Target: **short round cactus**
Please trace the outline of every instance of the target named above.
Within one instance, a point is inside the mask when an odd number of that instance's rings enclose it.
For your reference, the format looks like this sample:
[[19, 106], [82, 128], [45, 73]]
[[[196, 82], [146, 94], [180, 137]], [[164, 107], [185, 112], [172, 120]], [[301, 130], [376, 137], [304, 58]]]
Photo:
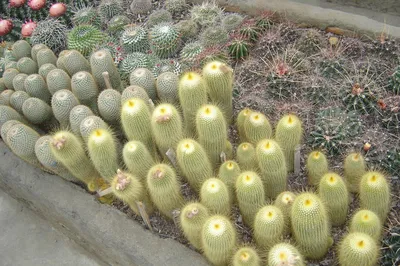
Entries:
[[231, 31], [234, 30], [240, 26], [243, 21], [244, 17], [239, 14], [233, 13], [231, 14], [229, 14], [222, 18], [222, 25], [227, 31]]
[[11, 94], [9, 101], [9, 105], [21, 114], [23, 113], [23, 111], [22, 107], [25, 101], [30, 98], [29, 94], [28, 94], [24, 91], [17, 91]]
[[282, 212], [277, 206], [268, 205], [261, 208], [257, 213], [254, 220], [254, 237], [258, 246], [267, 249], [271, 248], [274, 244], [279, 243], [283, 235], [285, 228], [284, 216]]
[[130, 85], [135, 85], [141, 87], [145, 89], [149, 97], [154, 101], [156, 100], [157, 96], [156, 89], [156, 85], [154, 77], [151, 71], [145, 68], [138, 68], [131, 73], [130, 78]]
[[152, 8], [151, 0], [135, 0], [137, 1], [132, 1], [132, 3], [130, 5], [130, 10], [134, 15], [147, 13], [147, 12], [151, 10]]
[[216, 214], [220, 214], [229, 216], [231, 207], [232, 200], [229, 196], [229, 192], [227, 187], [220, 179], [214, 178], [209, 178], [203, 182], [200, 192], [201, 203], [206, 207], [207, 207], [210, 213]]
[[53, 118], [53, 115], [51, 107], [45, 102], [37, 98], [31, 97], [24, 102], [22, 106], [22, 111], [24, 115], [31, 123], [36, 124], [41, 124]]
[[141, 68], [145, 68], [149, 67], [149, 59], [147, 55], [143, 53], [139, 52], [134, 52], [129, 54], [121, 61], [119, 65], [119, 69], [121, 74], [121, 77], [126, 80], [129, 79], [130, 74], [136, 69]]
[[52, 110], [55, 117], [59, 122], [61, 127], [67, 127], [69, 124], [69, 115], [72, 108], [80, 104], [78, 100], [71, 91], [63, 89], [58, 91], [52, 96], [51, 103]]
[[356, 232], [347, 234], [342, 241], [339, 246], [338, 253], [339, 261], [340, 265], [347, 266], [359, 265], [370, 266], [376, 265], [379, 257], [379, 249], [374, 239], [368, 235], [363, 233]]
[[54, 69], [47, 74], [46, 79], [47, 84], [49, 92], [53, 95], [58, 91], [64, 89], [70, 90], [71, 88], [71, 81], [70, 77], [64, 70], [60, 69]]
[[232, 266], [260, 266], [261, 264], [261, 259], [256, 250], [248, 245], [237, 250], [233, 257], [232, 262]]
[[99, 5], [98, 8], [98, 13], [101, 17], [102, 21], [107, 22], [113, 17], [116, 15], [121, 15], [124, 11], [123, 5], [122, 1], [118, 0], [102, 0]]
[[369, 210], [358, 210], [353, 216], [350, 223], [350, 227], [349, 231], [352, 232], [359, 232], [367, 234], [372, 237], [375, 241], [379, 241], [382, 233], [383, 227], [382, 229], [382, 224], [378, 216], [373, 212]]
[[164, 9], [160, 9], [152, 12], [148, 18], [146, 25], [149, 28], [151, 28], [161, 23], [170, 22], [172, 22], [172, 17], [171, 13]]
[[176, 27], [169, 23], [161, 23], [156, 25], [150, 30], [149, 35], [150, 47], [154, 54], [155, 54], [161, 58], [167, 58], [172, 56], [176, 53], [181, 41], [180, 34]]
[[202, 5], [194, 5], [190, 11], [191, 16], [192, 20], [199, 24], [201, 26], [210, 26], [214, 24], [220, 20], [223, 12], [215, 3], [207, 2], [203, 2]]
[[75, 26], [80, 25], [86, 24], [96, 26], [94, 27], [100, 28], [101, 26], [101, 19], [96, 11], [97, 10], [93, 7], [83, 7], [85, 8], [78, 9], [74, 14], [72, 18], [73, 23]]
[[268, 265], [271, 266], [279, 266], [283, 265], [298, 266], [305, 266], [306, 264], [301, 254], [297, 249], [296, 247], [288, 243], [278, 243], [271, 248], [268, 253]]
[[315, 186], [319, 185], [320, 179], [321, 181], [322, 176], [328, 172], [328, 162], [326, 157], [325, 154], [320, 151], [314, 151], [309, 154], [307, 159], [306, 168], [308, 175], [308, 183]]
[[272, 137], [272, 128], [269, 121], [265, 115], [259, 112], [252, 112], [245, 120], [243, 126], [244, 131], [246, 138], [246, 140], [254, 145], [257, 145], [260, 140], [264, 139], [268, 139]]
[[65, 49], [67, 42], [67, 27], [63, 24], [57, 20], [53, 19], [48, 19], [39, 22], [36, 27], [31, 36], [30, 40], [32, 45], [39, 44], [43, 44], [47, 46], [51, 49], [56, 53], [57, 53]]
[[214, 46], [215, 45], [221, 45], [227, 42], [228, 38], [228, 33], [223, 27], [214, 25], [207, 28], [201, 33], [201, 40], [202, 44], [206, 47]]
[[22, 57], [22, 58], [18, 60], [17, 65], [19, 72], [24, 73], [30, 75], [38, 72], [38, 66], [35, 61], [34, 61], [29, 57]]
[[67, 44], [69, 49], [73, 49], [78, 51], [85, 56], [87, 56], [91, 53], [98, 43], [104, 40], [105, 36], [99, 29], [94, 26], [90, 25], [80, 25], [74, 27], [68, 34], [68, 40]]
[[148, 38], [148, 32], [146, 28], [139, 26], [128, 26], [124, 31], [122, 34], [120, 41], [122, 47], [126, 53], [141, 52], [143, 53], [148, 51], [150, 48]]
[[88, 107], [84, 105], [77, 105], [71, 109], [69, 117], [69, 122], [72, 131], [75, 135], [80, 136], [80, 125], [83, 119], [84, 119], [89, 116], [92, 116], [93, 114], [92, 110]]

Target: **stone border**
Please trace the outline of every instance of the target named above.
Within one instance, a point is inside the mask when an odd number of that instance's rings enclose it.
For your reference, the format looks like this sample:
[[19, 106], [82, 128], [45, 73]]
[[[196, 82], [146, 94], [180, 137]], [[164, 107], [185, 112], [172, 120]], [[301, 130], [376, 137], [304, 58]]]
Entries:
[[94, 196], [89, 194], [81, 188], [56, 176], [47, 173], [26, 163], [15, 156], [6, 146], [3, 141], [0, 141], [0, 187], [12, 196], [24, 202], [53, 225], [88, 251], [98, 256], [105, 263], [102, 265], [122, 265], [155, 266], [169, 265], [180, 266], [194, 265], [198, 266], [209, 265], [203, 256], [172, 239], [163, 239], [147, 230], [136, 222], [128, 218], [127, 215], [108, 205], [104, 205], [95, 200]]

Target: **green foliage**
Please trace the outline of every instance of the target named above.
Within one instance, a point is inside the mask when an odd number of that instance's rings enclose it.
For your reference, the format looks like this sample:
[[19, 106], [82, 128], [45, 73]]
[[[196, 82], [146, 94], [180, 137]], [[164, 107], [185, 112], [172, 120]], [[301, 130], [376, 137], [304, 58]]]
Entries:
[[371, 266], [376, 265], [379, 255], [379, 249], [376, 242], [369, 235], [362, 233], [357, 232], [353, 233], [350, 233], [345, 236], [339, 246], [338, 252], [338, 256], [340, 265], [346, 266], [359, 265]]
[[103, 42], [105, 37], [104, 33], [94, 26], [90, 25], [80, 25], [74, 27], [68, 34], [67, 39], [68, 37], [68, 49], [73, 49], [78, 51], [85, 56], [87, 56], [91, 53], [98, 43]]
[[181, 37], [180, 33], [174, 25], [170, 23], [159, 23], [151, 28], [149, 35], [149, 41], [152, 52], [156, 55], [161, 58], [168, 58], [174, 55], [177, 51], [180, 45], [181, 41]]
[[61, 51], [65, 49], [67, 45], [67, 27], [61, 23], [57, 20], [51, 19], [45, 19], [47, 20], [40, 21], [37, 25], [31, 36], [30, 41], [32, 45], [43, 44], [47, 46], [57, 54]]
[[168, 23], [173, 21], [171, 13], [164, 9], [160, 9], [158, 10], [154, 10], [150, 15], [148, 18], [146, 25], [149, 29], [159, 24], [164, 23]]
[[127, 26], [121, 36], [120, 41], [122, 47], [126, 53], [141, 52], [143, 53], [148, 51], [150, 49], [148, 37], [148, 31], [146, 28], [139, 26]]

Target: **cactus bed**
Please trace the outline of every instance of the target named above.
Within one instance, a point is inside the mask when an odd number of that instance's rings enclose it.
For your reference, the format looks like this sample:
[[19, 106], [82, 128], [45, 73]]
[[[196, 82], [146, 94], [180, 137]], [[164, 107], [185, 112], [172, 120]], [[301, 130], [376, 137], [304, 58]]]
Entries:
[[[140, 106], [147, 112], [149, 98], [156, 104], [151, 122], [155, 143], [144, 135], [139, 139], [148, 147], [150, 159], [155, 146], [163, 154], [184, 137], [179, 130], [158, 126], [159, 122], [168, 121], [190, 133], [203, 127], [205, 133], [198, 138], [209, 154], [215, 145], [206, 144], [209, 139], [214, 139], [210, 132], [221, 128], [214, 119], [213, 130], [207, 130], [207, 123], [196, 122], [180, 124], [179, 114], [201, 122], [184, 105], [177, 90], [179, 79], [198, 80], [196, 72], [211, 76], [213, 68], [206, 64], [214, 60], [214, 66], [222, 71], [221, 78], [207, 80], [209, 98], [219, 104], [216, 112], [213, 106], [204, 109], [203, 119], [214, 112], [229, 124], [226, 134], [236, 152], [245, 130], [247, 142], [258, 143], [259, 139], [271, 138], [276, 131], [276, 142], [263, 143], [262, 148], [277, 145], [285, 148], [281, 154], [273, 153], [290, 168], [293, 164], [287, 151], [293, 149], [282, 129], [293, 123], [302, 124], [298, 136], [302, 135], [299, 173], [288, 173], [286, 190], [294, 192], [317, 191], [306, 183], [310, 172], [309, 159], [319, 156], [315, 149], [326, 155], [330, 170], [341, 176], [332, 175], [326, 183], [340, 181], [344, 173], [344, 163], [348, 154], [355, 151], [364, 158], [369, 169], [382, 171], [391, 185], [390, 209], [384, 227], [380, 265], [389, 266], [399, 254], [396, 250], [388, 252], [386, 247], [392, 245], [400, 224], [400, 179], [400, 41], [390, 39], [385, 31], [376, 37], [342, 35], [338, 30], [323, 30], [297, 25], [282, 17], [266, 11], [255, 17], [241, 15], [212, 5], [194, 6], [182, 0], [148, 1], [114, 1], [104, 0], [88, 5], [84, 0], [74, 7], [66, 0], [67, 8], [55, 23], [44, 16], [45, 12], [22, 14], [38, 19], [38, 29], [27, 40], [36, 48], [31, 51], [26, 42], [2, 42], [0, 63], [1, 90], [0, 105], [10, 105], [15, 111], [6, 106], [1, 111], [11, 115], [1, 122], [16, 119], [22, 115], [31, 123], [34, 130], [27, 127], [19, 127], [31, 138], [37, 138], [38, 133], [54, 135], [54, 157], [61, 161], [64, 155], [56, 151], [65, 144], [65, 138], [54, 133], [59, 129], [68, 129], [75, 134], [80, 134], [88, 147], [81, 147], [82, 154], [89, 153], [94, 166], [72, 172], [62, 172], [62, 177], [76, 182], [76, 176], [83, 175], [90, 191], [94, 172], [99, 171], [106, 182], [123, 188], [132, 177], [124, 172], [115, 173], [118, 163], [113, 161], [104, 165], [96, 163], [104, 153], [111, 157], [112, 150], [120, 150], [130, 137], [126, 132], [139, 130], [133, 127], [131, 112]], [[248, 180], [258, 183], [259, 177], [247, 171], [241, 183], [236, 181], [238, 203], [229, 210], [224, 209], [230, 203], [216, 205], [209, 190], [203, 189], [199, 193], [210, 200], [201, 202], [209, 208], [230, 216], [241, 244], [250, 243], [262, 247], [263, 240], [254, 236], [265, 220], [254, 215], [252, 208], [258, 198], [266, 196], [275, 198], [283, 189], [274, 190], [265, 186], [262, 193], [253, 186], [254, 201], [246, 207], [250, 198], [243, 188]], [[329, 217], [332, 223], [344, 224], [330, 229], [334, 244], [322, 258], [306, 260], [309, 265], [346, 265], [338, 255], [338, 245], [349, 230], [351, 218], [360, 207], [359, 197], [352, 193], [343, 216]], [[199, 247], [186, 239], [179, 226], [179, 213], [164, 212], [161, 207], [148, 218], [154, 231], [164, 238], [172, 238], [194, 249]], [[200, 200], [192, 187], [202, 187], [189, 179], [190, 174], [181, 169], [177, 175], [185, 175], [189, 182], [182, 180], [176, 202]], [[115, 198], [111, 204], [108, 197], [99, 199], [113, 205], [147, 228], [135, 204]], [[231, 66], [234, 74], [233, 91], [213, 91], [212, 87], [225, 88], [224, 82], [215, 87], [212, 83], [229, 78]], [[0, 34], [4, 40], [17, 41], [15, 28], [7, 34], [9, 24], [0, 21]], [[265, 152], [263, 167], [244, 169], [265, 173], [269, 170], [267, 153], [257, 146], [257, 154]], [[207, 187], [224, 186], [222, 174], [220, 179], [207, 180]], [[278, 208], [267, 208], [264, 212], [282, 217]], [[251, 216], [258, 221], [258, 227], [252, 229], [247, 225]], [[143, 81], [143, 77], [157, 78], [156, 85]], [[241, 111], [249, 107], [253, 112], [247, 119]], [[51, 26], [57, 31], [52, 37], [44, 33]], [[73, 113], [80, 123], [72, 124], [69, 112]], [[22, 156], [25, 161], [35, 164], [36, 158]], [[37, 146], [44, 148], [43, 143], [52, 138], [45, 136]], [[88, 156], [82, 156], [82, 162], [92, 166]], [[220, 157], [214, 153], [210, 158], [212, 164]], [[109, 88], [121, 91], [130, 85], [141, 86], [118, 92]], [[234, 123], [242, 117], [242, 129]], [[8, 131], [0, 125], [3, 139]], [[155, 203], [162, 205], [164, 200], [152, 198]], [[132, 95], [145, 101], [131, 101]], [[254, 129], [256, 123], [262, 123], [262, 129]], [[113, 129], [112, 135], [107, 132], [108, 125]], [[97, 113], [100, 117], [83, 118]], [[44, 42], [50, 49], [39, 47]], [[124, 194], [115, 193], [120, 199], [124, 198]], [[299, 143], [291, 134], [291, 142]], [[265, 260], [268, 254], [258, 253]], [[201, 102], [202, 94], [194, 97]], [[102, 189], [109, 187], [105, 183], [100, 185]], [[166, 176], [170, 178], [172, 174], [165, 170]], [[94, 126], [97, 136], [90, 131]], [[186, 143], [186, 148], [197, 143]], [[115, 109], [124, 111], [115, 115]], [[83, 134], [82, 123], [87, 131]], [[16, 124], [8, 123], [10, 129]], [[80, 109], [71, 108], [80, 104]], [[105, 145], [96, 145], [103, 140]], [[235, 120], [229, 125], [231, 116]], [[318, 164], [319, 169], [327, 167]], [[320, 184], [320, 198], [323, 190]]]

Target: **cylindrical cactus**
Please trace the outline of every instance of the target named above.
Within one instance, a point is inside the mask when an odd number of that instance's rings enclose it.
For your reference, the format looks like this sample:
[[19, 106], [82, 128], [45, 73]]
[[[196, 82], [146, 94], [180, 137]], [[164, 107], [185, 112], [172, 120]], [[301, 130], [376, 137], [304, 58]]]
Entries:
[[153, 112], [152, 107], [150, 103], [150, 99], [147, 93], [142, 87], [134, 85], [133, 85], [126, 87], [123, 91], [121, 95], [121, 104], [122, 106], [125, 102], [126, 101], [132, 98], [139, 98], [143, 100], [149, 106], [149, 110]]
[[9, 120], [16, 120], [22, 122], [26, 122], [26, 121], [17, 111], [12, 108], [8, 106], [2, 105], [0, 105], [0, 129], [2, 125]]
[[271, 248], [268, 253], [267, 264], [269, 266], [280, 266], [284, 265], [297, 266], [305, 266], [306, 264], [303, 259], [302, 255], [297, 249], [297, 248], [292, 245], [288, 243], [278, 243]]
[[15, 91], [25, 91], [24, 83], [26, 78], [28, 77], [28, 75], [23, 73], [20, 73], [16, 75], [12, 81], [13, 87]]
[[354, 214], [350, 222], [349, 230], [351, 233], [354, 232], [359, 232], [367, 234], [372, 237], [375, 241], [379, 242], [382, 232], [382, 224], [379, 218], [373, 211], [367, 210], [360, 210]]
[[17, 60], [18, 60], [23, 57], [30, 57], [31, 53], [31, 47], [29, 43], [27, 41], [23, 40], [18, 40], [20, 41], [16, 41], [12, 46], [12, 53]]
[[236, 126], [238, 130], [239, 137], [241, 141], [242, 142], [246, 142], [248, 141], [245, 134], [244, 127], [244, 123], [247, 117], [253, 112], [252, 110], [248, 108], [244, 108], [244, 109], [240, 111], [237, 117], [236, 122]]
[[147, 187], [150, 194], [152, 200], [159, 211], [165, 216], [172, 219], [173, 215], [172, 212], [176, 209], [180, 209], [184, 203], [184, 200], [180, 191], [180, 186], [174, 169], [169, 166], [165, 164], [155, 164], [149, 171], [147, 175]]
[[157, 77], [156, 84], [157, 94], [159, 99], [163, 102], [171, 103], [173, 104], [178, 102], [178, 87], [179, 79], [177, 75], [172, 72], [165, 72], [163, 73]]
[[264, 187], [261, 179], [257, 173], [251, 171], [247, 171], [241, 173], [237, 178], [235, 187], [236, 189], [236, 196], [239, 208], [243, 218], [243, 221], [249, 226], [254, 226], [254, 220], [256, 215], [258, 211], [265, 203], [265, 198]]
[[323, 175], [327, 173], [328, 171], [328, 162], [326, 157], [325, 154], [320, 151], [314, 151], [309, 154], [307, 159], [306, 168], [308, 176], [308, 184], [315, 186], [318, 186]]
[[355, 265], [372, 266], [376, 265], [379, 257], [379, 248], [377, 244], [372, 237], [366, 234], [358, 232], [350, 233], [345, 236], [339, 246], [338, 250], [338, 254], [339, 262], [341, 266], [351, 266]]
[[254, 237], [256, 242], [258, 246], [264, 249], [268, 249], [279, 242], [283, 238], [283, 234], [285, 229], [285, 225], [284, 216], [282, 212], [278, 207], [272, 205], [268, 205], [259, 209], [255, 217], [253, 226], [254, 230]]
[[237, 250], [233, 257], [232, 262], [232, 266], [261, 266], [261, 259], [256, 250], [256, 249], [249, 246], [245, 246]]
[[359, 190], [360, 204], [360, 208], [370, 210], [376, 213], [381, 219], [382, 223], [386, 220], [390, 207], [390, 187], [388, 182], [382, 173], [374, 171], [370, 171], [365, 173], [361, 179]]
[[144, 88], [150, 98], [154, 101], [157, 99], [156, 84], [154, 77], [152, 73], [149, 69], [143, 68], [138, 68], [133, 71], [130, 75], [130, 85], [134, 85]]
[[257, 171], [258, 167], [257, 159], [256, 154], [256, 150], [252, 143], [244, 142], [239, 145], [236, 152], [236, 158], [242, 170]]
[[201, 203], [213, 214], [220, 214], [224, 215], [229, 216], [231, 209], [231, 199], [229, 196], [228, 188], [220, 179], [214, 178], [210, 178], [205, 180], [202, 186], [200, 191], [200, 195]]
[[72, 76], [76, 73], [82, 71], [91, 72], [91, 67], [87, 59], [79, 52], [75, 50], [68, 50], [61, 56], [63, 57], [62, 61], [62, 65], [63, 67], [70, 76]]
[[20, 59], [19, 59], [17, 63], [17, 68], [19, 72], [24, 73], [30, 75], [38, 72], [38, 66], [35, 61], [34, 61], [29, 57], [24, 57]]
[[83, 139], [85, 146], [88, 141], [88, 139], [90, 135], [94, 130], [101, 129], [108, 129], [109, 127], [106, 122], [99, 117], [94, 115], [90, 115], [82, 119], [82, 120], [79, 126], [80, 135]]
[[[89, 107], [97, 113], [97, 97], [99, 93], [97, 85], [92, 75], [85, 71], [81, 71], [74, 74], [71, 79], [71, 87], [72, 91], [77, 98], [80, 102], [80, 103], [85, 105]], [[119, 119], [119, 112], [118, 117]]]
[[202, 74], [208, 86], [208, 91], [210, 98], [213, 103], [221, 105], [221, 109], [223, 112], [227, 122], [230, 123], [232, 120], [232, 114], [233, 110], [232, 105], [233, 79], [233, 71], [231, 67], [224, 63], [219, 61], [213, 61], [206, 64], [203, 68]]
[[185, 205], [182, 209], [180, 213], [180, 226], [185, 236], [189, 241], [197, 250], [201, 250], [202, 246], [201, 237], [202, 228], [206, 221], [210, 217], [209, 212], [205, 206], [200, 203], [196, 202], [190, 202]]
[[259, 168], [261, 171], [261, 176], [264, 186], [265, 193], [267, 197], [271, 198], [275, 198], [278, 194], [286, 190], [287, 184], [287, 171], [285, 158], [283, 153], [279, 145], [276, 141], [270, 139], [266, 139], [259, 142], [256, 148], [256, 155], [258, 163]]
[[318, 189], [318, 194], [321, 199], [326, 207], [329, 215], [331, 224], [334, 226], [342, 226], [345, 222], [349, 207], [350, 202], [349, 195], [346, 185], [342, 178], [338, 175], [334, 173], [330, 172], [325, 174], [321, 179]]
[[[110, 81], [112, 88], [118, 91], [121, 91], [121, 79], [118, 70], [115, 65], [112, 56], [108, 50], [99, 50], [92, 54], [90, 58], [90, 63], [92, 74], [96, 81], [98, 85], [100, 90], [108, 88], [105, 81], [103, 76], [103, 72], [108, 72], [109, 78], [110, 76]], [[130, 84], [133, 85], [135, 84]]]
[[268, 139], [272, 137], [272, 128], [266, 116], [262, 113], [253, 111], [252, 113], [248, 115], [244, 121], [243, 127], [245, 136], [246, 136], [246, 140], [254, 145], [257, 145], [260, 140], [264, 139]]
[[20, 73], [17, 69], [13, 68], [9, 68], [5, 70], [3, 74], [3, 79], [5, 86], [9, 89], [14, 90], [13, 81], [14, 78]]
[[226, 217], [220, 215], [216, 215], [208, 218], [205, 223], [202, 229], [202, 247], [204, 254], [209, 261], [214, 265], [227, 265], [230, 261], [235, 251], [237, 243], [237, 233], [235, 228], [231, 221]]
[[23, 113], [22, 107], [24, 102], [31, 97], [24, 91], [17, 91], [13, 93], [12, 94], [10, 97], [9, 105], [21, 114]]
[[107, 89], [102, 91], [99, 95], [97, 99], [97, 107], [100, 114], [102, 118], [108, 122], [110, 124], [119, 124], [121, 113], [121, 95], [117, 90], [111, 89]]
[[146, 184], [146, 180], [147, 174], [149, 170], [155, 163], [154, 159], [147, 148], [142, 142], [133, 140], [128, 142], [124, 145], [122, 153], [124, 162], [130, 173], [131, 173], [141, 180], [142, 184]]
[[296, 195], [292, 192], [288, 191], [284, 191], [278, 195], [274, 203], [275, 206], [279, 208], [282, 212], [284, 216], [285, 228], [285, 232], [286, 234], [290, 233], [291, 229], [290, 230], [291, 224], [291, 211], [292, 205], [296, 197]]
[[294, 152], [297, 146], [301, 143], [303, 131], [302, 126], [300, 119], [296, 116], [292, 114], [286, 115], [281, 118], [278, 123], [276, 127], [275, 138], [278, 143], [282, 149], [286, 159], [287, 171], [292, 173], [294, 169]]
[[185, 128], [186, 134], [193, 137], [196, 136], [196, 128], [195, 119], [197, 110], [203, 105], [207, 103], [207, 86], [203, 78], [198, 74], [194, 72], [189, 72], [184, 74], [181, 78], [179, 82], [179, 99], [181, 106], [183, 114], [185, 124]]
[[54, 69], [47, 74], [46, 79], [48, 89], [53, 96], [57, 91], [64, 89], [69, 90], [71, 90], [71, 80], [69, 76], [64, 70], [60, 69]]
[[3, 105], [10, 105], [10, 99], [12, 95], [14, 92], [14, 90], [10, 90], [9, 89], [2, 91], [0, 94], [0, 104]]
[[93, 114], [92, 110], [88, 107], [84, 105], [77, 105], [71, 109], [69, 117], [69, 123], [72, 131], [75, 135], [80, 136], [80, 125], [83, 119], [84, 119], [89, 116], [92, 116]]
[[365, 161], [363, 157], [360, 153], [351, 153], [345, 158], [344, 165], [344, 173], [345, 181], [347, 182], [349, 189], [350, 192], [358, 192], [361, 179], [361, 177], [365, 174], [366, 170], [366, 165]]
[[49, 49], [46, 45], [42, 44], [36, 44], [31, 47], [31, 57], [36, 63], [37, 61], [37, 53], [42, 49]]
[[45, 102], [40, 99], [32, 97], [25, 100], [25, 101], [22, 106], [22, 111], [25, 117], [33, 124], [42, 124], [46, 122], [50, 122], [51, 119], [54, 119], [52, 110], [50, 106]]
[[21, 122], [17, 120], [9, 120], [5, 122], [4, 122], [2, 126], [0, 126], [0, 136], [4, 143], [8, 146], [7, 139], [7, 131], [13, 126], [17, 124], [20, 124]]
[[183, 139], [177, 144], [176, 153], [176, 158], [180, 169], [192, 188], [196, 191], [199, 192], [202, 185], [205, 180], [213, 175], [212, 166], [203, 147], [199, 143], [192, 139]]
[[321, 259], [327, 252], [332, 243], [332, 240], [330, 236], [330, 227], [328, 214], [326, 208], [318, 196], [314, 194], [305, 192], [298, 195], [293, 203], [291, 211], [291, 221], [292, 233], [302, 253], [306, 258], [315, 259]]
[[45, 64], [51, 64], [56, 65], [57, 59], [56, 55], [54, 53], [51, 49], [45, 48], [43, 49], [41, 49], [37, 52], [36, 57], [37, 64], [39, 68]]
[[32, 97], [35, 97], [40, 99], [46, 102], [46, 103], [50, 103], [51, 95], [48, 89], [46, 82], [41, 75], [37, 74], [31, 74], [25, 79], [24, 84], [25, 91]]
[[229, 191], [230, 197], [232, 201], [236, 201], [236, 189], [235, 189], [237, 177], [241, 174], [241, 170], [239, 166], [235, 161], [229, 160], [227, 161], [226, 161], [222, 164], [221, 165], [218, 172], [218, 177], [224, 182], [227, 187]]
[[38, 74], [42, 76], [45, 81], [47, 78], [48, 73], [53, 70], [58, 68], [54, 65], [49, 63], [45, 64], [44, 64], [39, 68], [38, 73]]
[[78, 100], [71, 91], [63, 89], [58, 91], [52, 96], [51, 103], [52, 110], [55, 117], [59, 122], [61, 127], [67, 127], [69, 124], [69, 118], [70, 112], [72, 108], [80, 104]]

